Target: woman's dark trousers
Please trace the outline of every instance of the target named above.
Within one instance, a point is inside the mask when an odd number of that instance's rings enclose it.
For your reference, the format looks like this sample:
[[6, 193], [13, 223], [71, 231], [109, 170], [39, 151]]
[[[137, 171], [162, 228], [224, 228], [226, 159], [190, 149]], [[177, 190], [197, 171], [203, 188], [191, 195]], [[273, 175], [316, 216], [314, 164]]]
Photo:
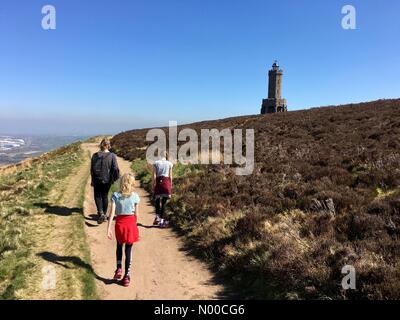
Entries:
[[108, 207], [108, 196], [111, 185], [110, 183], [106, 184], [100, 183], [94, 183], [94, 194], [97, 211], [98, 215], [100, 216], [107, 213]]

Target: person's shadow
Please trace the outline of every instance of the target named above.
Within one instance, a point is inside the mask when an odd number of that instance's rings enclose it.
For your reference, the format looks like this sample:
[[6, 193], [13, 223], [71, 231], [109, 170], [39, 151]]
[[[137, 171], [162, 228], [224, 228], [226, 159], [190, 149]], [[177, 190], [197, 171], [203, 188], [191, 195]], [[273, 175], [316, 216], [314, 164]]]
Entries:
[[[107, 279], [100, 276], [96, 273], [91, 265], [85, 262], [81, 258], [74, 256], [60, 256], [54, 253], [50, 252], [41, 252], [36, 255], [47, 261], [58, 265], [68, 269], [83, 268], [90, 272], [96, 279], [101, 281], [107, 285], [114, 284], [118, 284], [119, 281], [111, 279]], [[72, 264], [74, 266], [69, 266]]]
[[88, 216], [85, 215], [84, 218], [86, 221], [85, 220], [85, 225], [89, 227], [97, 227], [100, 225], [98, 224], [89, 223], [88, 221], [97, 221], [98, 219], [98, 215], [96, 214], [91, 214]]
[[63, 206], [57, 206], [49, 204], [50, 203], [35, 203], [34, 205], [40, 208], [44, 209], [44, 213], [51, 214], [61, 216], [69, 216], [75, 213], [82, 214], [83, 214], [83, 209], [81, 208], [71, 208]]
[[151, 225], [151, 226], [140, 224], [142, 223], [138, 223], [137, 226], [142, 228], [149, 229], [160, 228], [159, 226], [155, 226]]

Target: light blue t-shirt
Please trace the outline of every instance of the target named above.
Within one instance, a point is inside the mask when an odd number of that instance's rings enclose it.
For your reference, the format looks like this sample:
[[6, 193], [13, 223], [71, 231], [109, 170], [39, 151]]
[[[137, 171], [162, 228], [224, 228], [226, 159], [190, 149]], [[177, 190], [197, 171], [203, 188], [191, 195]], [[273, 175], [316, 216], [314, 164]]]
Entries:
[[138, 194], [136, 193], [131, 193], [133, 194], [129, 197], [124, 197], [121, 193], [117, 192], [116, 192], [112, 194], [111, 200], [116, 206], [116, 210], [115, 214], [118, 215], [134, 215], [135, 213], [135, 205], [140, 203], [140, 198]]
[[173, 165], [171, 162], [165, 159], [161, 159], [163, 160], [158, 160], [154, 162], [154, 166], [157, 178], [158, 177], [169, 177], [169, 172]]

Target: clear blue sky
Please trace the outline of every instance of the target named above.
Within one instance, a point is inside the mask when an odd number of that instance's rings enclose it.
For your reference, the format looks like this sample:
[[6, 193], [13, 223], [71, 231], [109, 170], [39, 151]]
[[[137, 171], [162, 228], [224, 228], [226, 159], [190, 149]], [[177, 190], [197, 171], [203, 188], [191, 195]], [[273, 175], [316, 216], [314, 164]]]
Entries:
[[[274, 60], [278, 59], [284, 71], [283, 94], [288, 101], [290, 111], [317, 106], [400, 97], [400, 2], [396, 0], [328, 0], [282, 0], [278, 1], [258, 0], [48, 0], [2, 0], [0, 4], [0, 132], [82, 134], [113, 133], [132, 128], [166, 125], [170, 119], [182, 123], [240, 115], [259, 113], [261, 101], [267, 94], [267, 72]], [[53, 4], [57, 11], [57, 30], [44, 31], [41, 27], [42, 5]], [[341, 8], [348, 3], [357, 8], [357, 30], [343, 30], [341, 26]]]

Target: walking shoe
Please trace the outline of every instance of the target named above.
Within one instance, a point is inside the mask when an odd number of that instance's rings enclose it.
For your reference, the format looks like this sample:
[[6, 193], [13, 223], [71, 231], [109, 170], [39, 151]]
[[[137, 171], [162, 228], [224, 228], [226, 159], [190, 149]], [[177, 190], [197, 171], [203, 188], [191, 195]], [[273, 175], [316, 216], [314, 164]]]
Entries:
[[161, 222], [161, 219], [158, 217], [156, 217], [153, 223], [153, 226], [159, 226]]
[[118, 268], [115, 272], [113, 279], [116, 280], [120, 280], [122, 276], [122, 268]]
[[169, 221], [165, 220], [164, 220], [160, 223], [160, 227], [163, 228], [168, 228], [169, 226]]
[[131, 276], [127, 275], [122, 279], [122, 285], [125, 287], [129, 287], [130, 283], [130, 277]]
[[99, 217], [97, 222], [99, 223], [97, 224], [102, 224], [106, 219], [107, 218], [105, 214], [101, 214]]

